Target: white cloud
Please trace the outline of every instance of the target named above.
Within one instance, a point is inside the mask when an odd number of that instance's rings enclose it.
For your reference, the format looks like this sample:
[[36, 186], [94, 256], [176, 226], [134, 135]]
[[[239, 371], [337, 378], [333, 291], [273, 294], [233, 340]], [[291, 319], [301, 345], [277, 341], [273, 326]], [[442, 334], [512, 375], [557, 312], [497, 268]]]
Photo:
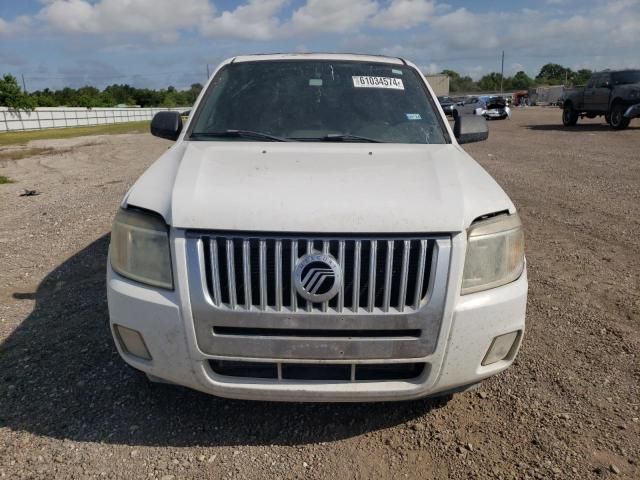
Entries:
[[202, 22], [201, 30], [203, 34], [210, 36], [247, 39], [267, 40], [273, 38], [279, 34], [280, 24], [277, 14], [287, 2], [287, 0], [251, 0], [246, 4], [239, 6], [234, 11], [225, 11], [217, 17], [208, 19]]
[[212, 14], [212, 8], [207, 0], [180, 0], [179, 4], [172, 0], [102, 0], [92, 3], [87, 0], [48, 0], [46, 6], [39, 12], [38, 17], [53, 27], [64, 32], [91, 33], [97, 34], [106, 33], [151, 33], [168, 39], [177, 37], [176, 30], [192, 27], [205, 18]]
[[306, 4], [293, 12], [290, 26], [293, 33], [356, 33], [367, 20], [379, 10], [376, 1], [366, 0], [351, 0], [346, 6], [344, 0], [308, 0]]
[[420, 70], [425, 74], [431, 75], [434, 74], [440, 73], [443, 69], [441, 66], [435, 63], [431, 63], [425, 66], [419, 66]]
[[435, 2], [428, 0], [391, 0], [390, 4], [385, 8], [381, 9], [371, 20], [371, 25], [378, 28], [385, 29], [407, 29], [412, 28], [426, 21], [429, 17], [433, 15], [436, 9]]
[[0, 17], [0, 36], [7, 35], [12, 35], [23, 32], [30, 25], [31, 21], [30, 17], [24, 16], [20, 16], [11, 21], [7, 21]]
[[463, 7], [450, 13], [437, 17], [432, 20], [431, 25], [438, 33], [437, 34], [444, 42], [457, 49], [469, 49], [474, 48], [494, 49], [499, 45], [498, 32], [504, 29], [506, 19], [500, 14], [477, 14], [470, 12]]

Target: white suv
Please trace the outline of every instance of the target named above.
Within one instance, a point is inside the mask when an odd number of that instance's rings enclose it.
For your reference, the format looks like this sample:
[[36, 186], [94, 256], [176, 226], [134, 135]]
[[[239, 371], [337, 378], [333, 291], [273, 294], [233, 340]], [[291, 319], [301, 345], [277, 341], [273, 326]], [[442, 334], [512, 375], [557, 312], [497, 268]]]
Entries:
[[236, 57], [221, 63], [198, 99], [184, 128], [178, 112], [159, 112], [151, 123], [152, 134], [177, 141], [136, 182], [124, 199], [113, 224], [107, 280], [111, 328], [122, 359], [154, 380], [179, 384], [223, 397], [295, 401], [379, 401], [417, 398], [460, 391], [511, 366], [524, 333], [527, 286], [522, 227], [512, 202], [496, 183], [458, 144], [488, 138], [484, 118], [460, 115], [451, 129], [430, 87], [415, 65], [402, 59], [359, 55], [295, 54]]

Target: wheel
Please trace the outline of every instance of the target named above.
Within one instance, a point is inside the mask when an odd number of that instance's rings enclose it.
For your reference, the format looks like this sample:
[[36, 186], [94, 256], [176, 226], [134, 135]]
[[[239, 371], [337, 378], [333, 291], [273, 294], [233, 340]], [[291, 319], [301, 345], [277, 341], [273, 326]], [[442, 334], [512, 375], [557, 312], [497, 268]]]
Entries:
[[578, 118], [578, 111], [574, 110], [572, 104], [566, 103], [563, 109], [562, 120], [564, 126], [573, 126], [577, 124]]
[[620, 130], [627, 128], [629, 125], [631, 119], [624, 117], [625, 108], [623, 104], [619, 103], [613, 104], [610, 114], [610, 119], [609, 123], [613, 129]]
[[607, 111], [607, 113], [605, 113], [605, 122], [608, 124], [610, 124], [610, 115]]

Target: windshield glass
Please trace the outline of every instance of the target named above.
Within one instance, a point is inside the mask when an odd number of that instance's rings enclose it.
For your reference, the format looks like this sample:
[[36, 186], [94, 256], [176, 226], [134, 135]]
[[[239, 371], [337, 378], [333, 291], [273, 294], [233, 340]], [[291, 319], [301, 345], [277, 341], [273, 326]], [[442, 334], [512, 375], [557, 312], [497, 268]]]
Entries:
[[256, 135], [222, 134], [229, 131], [252, 132], [301, 141], [373, 141], [399, 143], [449, 143], [441, 119], [435, 109], [424, 83], [413, 68], [403, 65], [367, 62], [300, 60], [284, 61], [261, 61], [232, 63], [222, 68], [212, 82], [195, 115], [189, 138], [223, 141], [260, 140]]
[[612, 74], [612, 80], [614, 85], [618, 85], [636, 83], [640, 83], [640, 70], [632, 70], [628, 71], [617, 72]]

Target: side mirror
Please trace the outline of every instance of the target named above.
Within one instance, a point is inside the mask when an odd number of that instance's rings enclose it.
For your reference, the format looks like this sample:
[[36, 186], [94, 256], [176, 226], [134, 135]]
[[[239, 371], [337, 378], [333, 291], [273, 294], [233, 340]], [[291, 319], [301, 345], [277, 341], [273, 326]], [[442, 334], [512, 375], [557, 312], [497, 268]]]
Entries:
[[150, 129], [152, 135], [162, 138], [175, 141], [179, 136], [183, 126], [182, 119], [179, 112], [169, 111], [163, 111], [156, 113], [151, 122]]
[[463, 144], [487, 140], [489, 134], [487, 123], [484, 117], [476, 115], [459, 115], [455, 118], [454, 129], [454, 134], [459, 144]]

